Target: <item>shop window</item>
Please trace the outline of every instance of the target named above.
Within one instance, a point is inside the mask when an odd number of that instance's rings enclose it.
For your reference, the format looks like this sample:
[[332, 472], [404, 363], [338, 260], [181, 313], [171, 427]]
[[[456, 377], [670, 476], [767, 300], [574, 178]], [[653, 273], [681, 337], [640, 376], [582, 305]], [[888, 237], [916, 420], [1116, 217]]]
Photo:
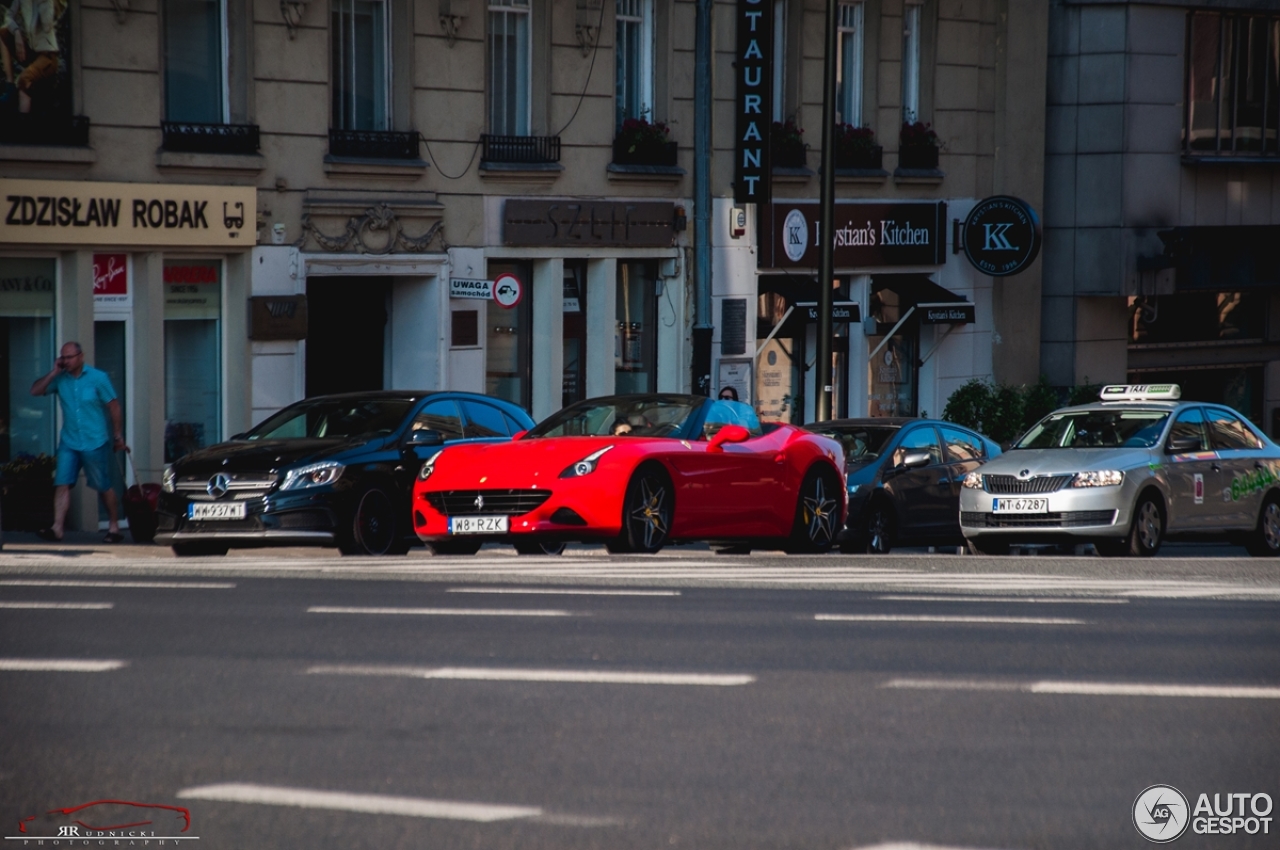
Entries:
[[908, 0], [903, 10], [902, 71], [902, 114], [904, 122], [913, 123], [921, 120], [921, 67], [923, 8], [922, 3]]
[[879, 280], [874, 280], [869, 305], [869, 314], [875, 320], [879, 334], [866, 338], [869, 347], [868, 372], [868, 415], [873, 417], [888, 416], [916, 416], [918, 381], [917, 360], [919, 348], [919, 324], [914, 318], [901, 326], [893, 336], [886, 339], [884, 335], [897, 324], [909, 308], [901, 294], [893, 288], [895, 276], [889, 275]]
[[165, 462], [173, 462], [194, 451], [219, 442], [221, 438], [221, 345], [222, 267], [219, 261], [185, 260], [166, 260], [163, 271], [165, 294], [164, 321], [165, 392]]
[[616, 0], [616, 126], [620, 127], [627, 118], [653, 120], [653, 0]]
[[1277, 129], [1280, 119], [1280, 18], [1273, 16], [1197, 12], [1189, 16], [1187, 79], [1188, 106], [1184, 118], [1183, 147], [1188, 154], [1277, 154]]
[[586, 349], [587, 334], [586, 329], [586, 284], [587, 264], [585, 260], [566, 260], [564, 264], [563, 323], [563, 370], [562, 407], [584, 399], [585, 393], [587, 354]]
[[[50, 372], [55, 358], [54, 322], [56, 261], [52, 259], [0, 259], [0, 356], [3, 360], [0, 377], [4, 384], [0, 391], [0, 462], [29, 466], [31, 459], [41, 455], [52, 456], [56, 447], [54, 396], [34, 397], [29, 394], [32, 382]], [[5, 474], [10, 475], [15, 470], [6, 468]]]
[[863, 29], [864, 3], [839, 3], [838, 16], [838, 46], [836, 123], [858, 127], [862, 125], [863, 59]]
[[165, 114], [170, 122], [229, 123], [225, 56], [226, 8], [222, 0], [164, 0], [163, 11], [165, 75]]
[[387, 0], [334, 0], [331, 15], [331, 67], [333, 122], [335, 129], [381, 131], [390, 129], [389, 13]]
[[489, 7], [489, 43], [488, 47], [489, 133], [496, 135], [526, 136], [530, 134], [531, 114], [531, 0], [491, 0]]
[[486, 344], [486, 393], [529, 409], [531, 402], [531, 299], [528, 288], [532, 279], [532, 265], [528, 263], [492, 263], [488, 263], [488, 278], [493, 279], [505, 273], [514, 274], [526, 289], [524, 295], [512, 308], [506, 308], [493, 301], [485, 302]]
[[773, 7], [773, 33], [772, 112], [771, 121], [784, 122], [786, 118], [786, 93], [785, 89], [786, 77], [786, 0], [775, 0]]
[[465, 437], [472, 438], [500, 437], [504, 438], [510, 436], [512, 432], [508, 429], [507, 421], [502, 412], [497, 408], [479, 401], [463, 400], [462, 405], [466, 414], [467, 422], [464, 432]]
[[618, 394], [652, 392], [656, 390], [656, 296], [657, 264], [652, 262], [620, 262], [617, 266], [617, 324], [615, 330], [615, 389]]
[[472, 347], [478, 346], [478, 310], [453, 310], [451, 314], [451, 346], [455, 348]]
[[1269, 311], [1270, 291], [1263, 289], [1253, 291], [1233, 292], [1195, 292], [1172, 295], [1130, 297], [1129, 341], [1134, 345], [1221, 341], [1260, 340], [1266, 337], [1266, 318]]

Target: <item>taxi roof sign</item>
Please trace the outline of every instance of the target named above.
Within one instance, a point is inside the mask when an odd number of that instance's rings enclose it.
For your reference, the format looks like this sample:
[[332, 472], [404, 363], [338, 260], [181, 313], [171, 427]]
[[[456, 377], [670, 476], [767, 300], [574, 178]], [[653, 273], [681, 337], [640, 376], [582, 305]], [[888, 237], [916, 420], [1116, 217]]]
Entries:
[[1102, 402], [1115, 401], [1175, 401], [1181, 398], [1181, 387], [1176, 384], [1154, 384], [1152, 385], [1112, 385], [1104, 386], [1099, 394]]

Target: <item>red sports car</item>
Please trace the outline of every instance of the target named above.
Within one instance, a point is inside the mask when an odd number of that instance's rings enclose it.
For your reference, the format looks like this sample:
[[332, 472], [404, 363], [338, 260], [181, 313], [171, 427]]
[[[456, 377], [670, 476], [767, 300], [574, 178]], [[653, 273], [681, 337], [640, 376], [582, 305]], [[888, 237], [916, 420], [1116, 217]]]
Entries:
[[838, 442], [794, 426], [774, 423], [763, 427], [750, 405], [689, 395], [642, 394], [596, 398], [570, 405], [509, 443], [455, 446], [439, 452], [424, 463], [413, 486], [415, 532], [439, 554], [473, 554], [486, 541], [508, 541], [524, 554], [558, 553], [566, 541], [603, 541], [611, 552], [655, 552], [673, 541], [710, 540], [804, 552], [826, 552], [843, 525], [846, 509], [843, 452]]

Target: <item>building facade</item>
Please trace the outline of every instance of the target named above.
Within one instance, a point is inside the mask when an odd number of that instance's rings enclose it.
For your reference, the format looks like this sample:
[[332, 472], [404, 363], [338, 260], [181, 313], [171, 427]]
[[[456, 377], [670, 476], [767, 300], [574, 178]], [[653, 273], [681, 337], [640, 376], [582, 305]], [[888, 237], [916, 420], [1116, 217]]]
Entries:
[[1276, 137], [1280, 121], [1280, 16], [1274, 3], [1222, 0], [1218, 2], [1107, 3], [1084, 0], [1055, 0], [1051, 11], [1046, 170], [1042, 363], [1053, 384], [1177, 382], [1187, 397], [1230, 404], [1275, 437], [1280, 435], [1280, 154]]
[[[310, 394], [396, 387], [468, 389], [508, 397], [540, 418], [577, 399], [616, 392], [689, 391], [696, 289], [692, 268], [695, 3], [682, 0], [340, 0], [251, 4], [242, 0], [49, 1], [46, 19], [12, 23], [27, 35], [0, 92], [0, 174], [7, 214], [0, 224], [0, 322], [4, 322], [4, 462], [53, 451], [57, 412], [26, 392], [64, 339], [77, 339], [120, 390], [139, 475], [150, 481], [180, 455], [239, 433], [281, 406]], [[972, 377], [1033, 381], [1039, 369], [1039, 264], [1014, 280], [980, 276], [955, 253], [954, 224], [978, 198], [1003, 192], [1041, 203], [1046, 15], [1034, 0], [865, 0], [840, 4], [840, 122], [849, 138], [874, 138], [874, 156], [837, 163], [839, 206], [837, 393], [842, 414], [939, 413], [951, 389]], [[770, 418], [806, 421], [812, 413], [814, 250], [789, 255], [782, 228], [793, 211], [816, 241], [817, 150], [822, 84], [822, 4], [814, 0], [778, 0], [770, 5], [770, 204], [734, 203], [736, 3], [714, 4], [712, 191], [712, 389], [733, 383]], [[903, 123], [931, 125], [942, 148], [907, 151]], [[868, 228], [896, 249], [867, 253], [853, 231]], [[79, 499], [82, 526], [93, 524], [88, 493]], [[931, 312], [929, 304], [970, 304]]]

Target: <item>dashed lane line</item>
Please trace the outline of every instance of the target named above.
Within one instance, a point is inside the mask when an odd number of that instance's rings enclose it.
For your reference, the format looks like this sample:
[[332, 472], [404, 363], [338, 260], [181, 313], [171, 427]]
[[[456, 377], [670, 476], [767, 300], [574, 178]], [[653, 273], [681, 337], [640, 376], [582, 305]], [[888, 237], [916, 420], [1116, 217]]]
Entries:
[[886, 594], [875, 597], [881, 601], [925, 602], [994, 603], [1075, 604], [1127, 604], [1130, 600], [1125, 598], [1072, 597], [1068, 596], [1054, 597], [982, 596], [939, 595]]
[[591, 670], [483, 668], [445, 667], [439, 668], [369, 665], [316, 665], [306, 669], [307, 674], [405, 677], [426, 679], [506, 682], [655, 685], [730, 687], [751, 684], [756, 680], [755, 676], [742, 674], [677, 673]]
[[126, 666], [126, 662], [118, 660], [59, 659], [0, 658], [0, 671], [43, 672], [80, 672], [87, 673], [106, 672], [120, 669]]
[[0, 601], [0, 609], [39, 610], [108, 610], [113, 608], [114, 603], [108, 602], [64, 602], [42, 601]]
[[486, 823], [538, 817], [544, 813], [539, 807], [501, 805], [370, 794], [349, 793], [242, 783], [224, 783], [183, 789], [176, 795], [182, 799], [280, 806], [373, 814], [456, 820]]
[[311, 606], [307, 609], [307, 613], [325, 614], [389, 615], [448, 616], [501, 616], [524, 617], [567, 617], [576, 615], [568, 611], [544, 609], [485, 609], [463, 608], [405, 608], [381, 607]]
[[814, 619], [818, 621], [852, 622], [899, 623], [987, 624], [1028, 625], [1086, 625], [1087, 621], [1074, 618], [1051, 618], [1004, 616], [937, 615], [859, 614], [815, 614]]
[[460, 588], [450, 588], [445, 592], [454, 593], [484, 594], [537, 595], [619, 596], [632, 597], [679, 597], [682, 591], [674, 590], [623, 590], [593, 589], [508, 587], [462, 587]]
[[223, 582], [171, 582], [149, 581], [66, 580], [7, 579], [0, 581], [0, 586], [11, 587], [66, 587], [89, 588], [168, 589], [232, 589], [236, 587], [235, 583]]
[[1245, 699], [1280, 699], [1280, 687], [1264, 686], [1094, 682], [1086, 681], [1055, 681], [1013, 682], [989, 680], [914, 679], [902, 678], [884, 683], [881, 687], [895, 689], [991, 691], [1020, 692], [1034, 694], [1108, 696]]

